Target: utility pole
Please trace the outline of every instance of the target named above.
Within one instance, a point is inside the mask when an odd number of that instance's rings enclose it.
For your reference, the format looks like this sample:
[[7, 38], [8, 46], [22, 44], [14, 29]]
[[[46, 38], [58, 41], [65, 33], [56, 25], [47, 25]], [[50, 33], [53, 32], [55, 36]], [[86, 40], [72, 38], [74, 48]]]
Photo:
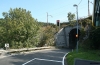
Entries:
[[90, 16], [90, 12], [89, 8], [90, 4], [89, 3], [94, 4], [88, 0], [88, 12], [88, 16]]
[[48, 11], [47, 13], [47, 26], [48, 24]]
[[88, 0], [88, 16], [90, 16], [89, 4], [90, 1]]
[[48, 15], [48, 11], [47, 14], [47, 26], [48, 24], [48, 16], [51, 16], [52, 18], [52, 15]]

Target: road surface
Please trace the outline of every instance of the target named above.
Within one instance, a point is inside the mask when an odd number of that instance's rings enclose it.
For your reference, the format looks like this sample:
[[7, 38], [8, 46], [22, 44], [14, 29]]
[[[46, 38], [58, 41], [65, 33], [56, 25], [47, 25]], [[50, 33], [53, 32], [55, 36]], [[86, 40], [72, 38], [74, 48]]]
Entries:
[[71, 50], [65, 49], [47, 49], [43, 50], [40, 50], [38, 51], [25, 54], [14, 55], [12, 56], [7, 57], [0, 59], [0, 65], [63, 65], [63, 57], [66, 56], [64, 55], [70, 51]]

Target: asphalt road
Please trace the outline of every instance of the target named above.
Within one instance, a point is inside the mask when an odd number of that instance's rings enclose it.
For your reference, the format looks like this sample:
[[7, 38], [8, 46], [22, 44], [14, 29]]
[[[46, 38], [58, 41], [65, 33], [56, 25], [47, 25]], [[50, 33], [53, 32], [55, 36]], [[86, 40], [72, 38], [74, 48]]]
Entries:
[[63, 65], [62, 62], [63, 64], [63, 59], [64, 55], [70, 51], [71, 50], [65, 49], [49, 49], [45, 50], [40, 50], [38, 51], [25, 54], [21, 54], [7, 57], [0, 59], [0, 65]]

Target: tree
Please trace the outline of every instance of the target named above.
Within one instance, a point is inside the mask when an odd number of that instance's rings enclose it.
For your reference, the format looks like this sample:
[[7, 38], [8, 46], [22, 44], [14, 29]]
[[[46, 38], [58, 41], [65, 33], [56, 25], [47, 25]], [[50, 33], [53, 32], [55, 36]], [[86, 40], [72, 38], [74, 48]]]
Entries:
[[43, 27], [42, 26], [38, 32], [39, 44], [36, 46], [44, 46], [45, 44], [50, 45], [54, 45], [53, 41], [54, 43], [54, 35], [56, 31], [54, 27], [52, 25], [48, 25], [50, 26]]
[[70, 11], [67, 16], [68, 20], [70, 23], [71, 24], [73, 24], [73, 22], [75, 18], [75, 14], [72, 14]]
[[[2, 34], [4, 38], [2, 39], [6, 42], [4, 43], [10, 43], [10, 46], [12, 46], [12, 43], [10, 42], [14, 41], [19, 43], [20, 46], [22, 42], [23, 43], [27, 41], [25, 40], [29, 40], [34, 39], [32, 38], [36, 36], [36, 33], [39, 28], [37, 23], [35, 19], [32, 17], [31, 12], [26, 10], [27, 9], [20, 8], [16, 8], [14, 9], [10, 8], [9, 12], [4, 12], [2, 13], [4, 17], [4, 21], [2, 21], [3, 23], [2, 22], [3, 26], [2, 25], [3, 29], [3, 32], [5, 33]], [[30, 43], [32, 44], [34, 43], [31, 43], [31, 40]]]

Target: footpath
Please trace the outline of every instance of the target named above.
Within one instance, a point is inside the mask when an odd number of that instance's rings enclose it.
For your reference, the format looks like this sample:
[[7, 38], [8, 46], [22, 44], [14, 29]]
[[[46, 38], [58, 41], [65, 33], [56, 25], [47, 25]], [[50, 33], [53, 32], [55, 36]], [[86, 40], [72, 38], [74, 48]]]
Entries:
[[15, 49], [7, 49], [9, 50], [0, 49], [0, 59], [6, 57], [10, 56], [15, 55], [26, 53], [30, 53], [29, 52], [38, 50], [47, 49], [55, 48], [56, 47], [52, 47], [48, 46], [49, 47], [39, 47], [31, 48], [27, 48]]

